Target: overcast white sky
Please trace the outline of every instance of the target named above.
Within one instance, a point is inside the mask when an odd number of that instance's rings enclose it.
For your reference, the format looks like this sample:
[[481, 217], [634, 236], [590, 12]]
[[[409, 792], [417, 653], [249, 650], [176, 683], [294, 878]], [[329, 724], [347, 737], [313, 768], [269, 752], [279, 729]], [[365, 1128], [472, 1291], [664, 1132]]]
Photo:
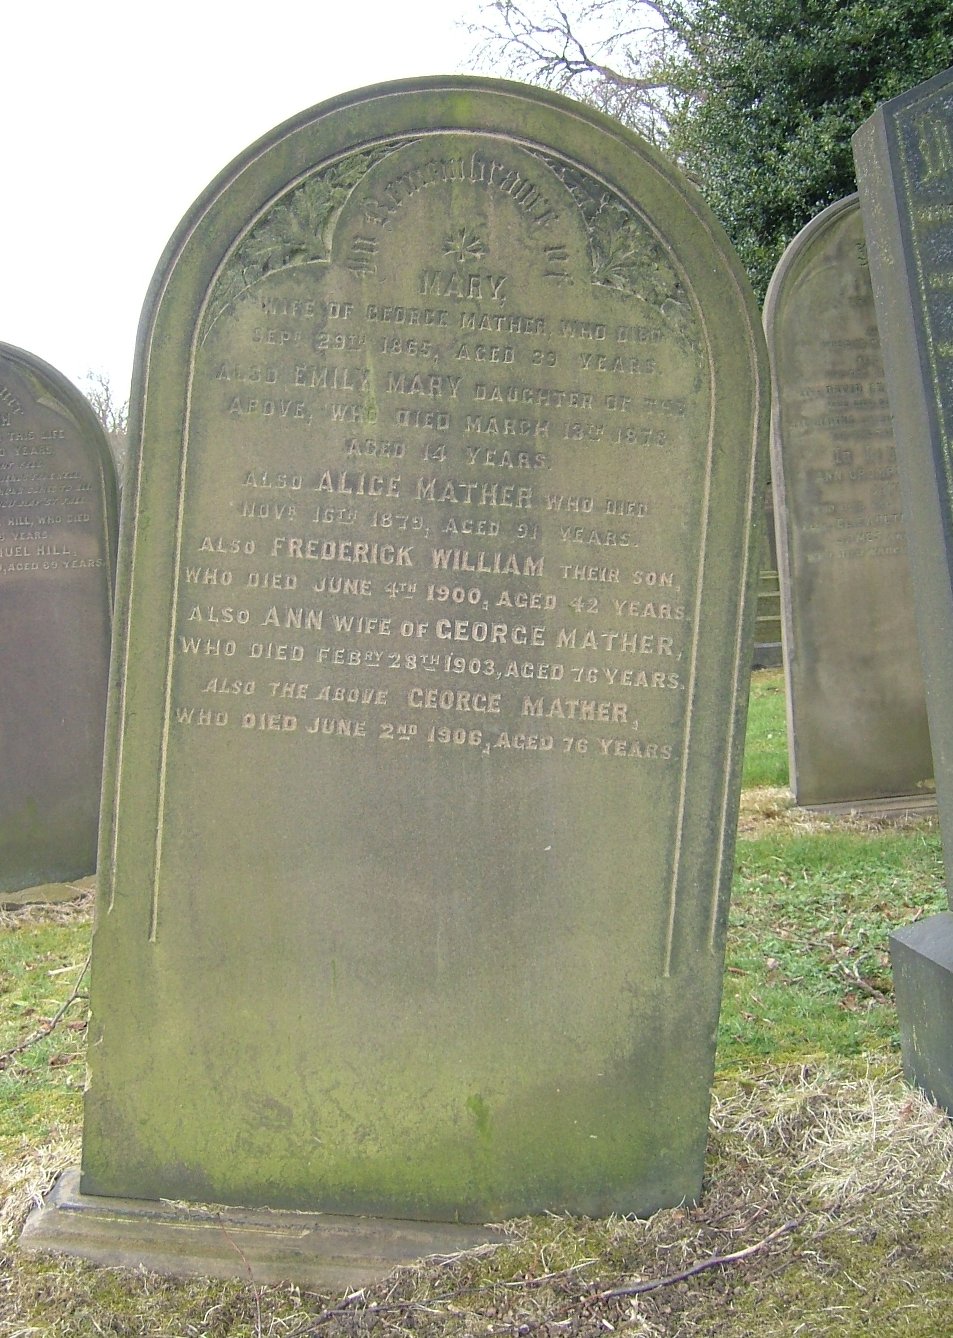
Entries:
[[137, 324], [149, 282], [167, 241], [188, 207], [218, 172], [246, 146], [289, 117], [338, 93], [377, 82], [423, 74], [467, 72], [474, 40], [459, 24], [479, 16], [480, 0], [159, 0], [8, 0], [2, 6], [0, 202], [0, 340], [25, 348], [79, 383], [90, 369], [107, 374], [121, 399], [128, 394]]

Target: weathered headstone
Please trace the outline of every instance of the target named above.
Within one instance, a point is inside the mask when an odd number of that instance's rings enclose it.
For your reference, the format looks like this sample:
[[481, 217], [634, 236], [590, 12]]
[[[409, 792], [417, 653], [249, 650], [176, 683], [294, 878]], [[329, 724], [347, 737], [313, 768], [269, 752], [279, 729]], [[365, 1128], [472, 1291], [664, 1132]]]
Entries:
[[109, 662], [117, 522], [115, 472], [104, 432], [83, 395], [57, 371], [31, 353], [0, 343], [0, 620], [2, 627], [0, 721], [0, 894], [76, 878], [95, 871]]
[[[853, 145], [890, 401], [895, 426], [936, 778], [937, 799], [945, 854], [948, 896], [953, 884], [953, 537], [953, 143], [953, 69], [881, 106], [855, 135]], [[953, 914], [945, 912], [892, 936], [891, 945], [905, 1069], [909, 1076], [953, 1112]]]
[[82, 1192], [479, 1223], [538, 1209], [644, 1212], [700, 1194], [751, 640], [763, 479], [757, 446], [765, 368], [757, 312], [725, 237], [693, 192], [655, 152], [592, 111], [536, 90], [484, 80], [438, 79], [362, 91], [304, 114], [261, 141], [215, 182], [171, 244], [143, 319], [136, 400], [143, 427], [120, 591], [124, 695], [114, 700], [107, 786], [115, 819], [103, 845]]
[[918, 650], [895, 449], [858, 199], [855, 194], [830, 206], [803, 229], [787, 248], [769, 286], [764, 310], [773, 386], [771, 453], [782, 599], [791, 787], [798, 805], [870, 807], [887, 798], [932, 805], [932, 762], [923, 682]]

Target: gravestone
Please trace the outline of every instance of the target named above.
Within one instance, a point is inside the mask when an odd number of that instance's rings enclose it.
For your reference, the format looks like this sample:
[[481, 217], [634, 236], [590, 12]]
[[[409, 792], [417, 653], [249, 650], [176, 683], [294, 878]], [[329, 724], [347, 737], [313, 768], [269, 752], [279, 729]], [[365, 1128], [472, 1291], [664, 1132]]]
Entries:
[[763, 349], [753, 300], [721, 229], [672, 166], [627, 132], [583, 106], [515, 84], [443, 78], [363, 90], [303, 114], [256, 144], [214, 183], [171, 242], [144, 313], [133, 407], [142, 424], [119, 592], [123, 695], [114, 697], [106, 785], [113, 821], [105, 833], [94, 954], [91, 1065], [80, 1196], [128, 1196], [475, 1224], [540, 1210], [646, 1213], [700, 1194], [760, 546]]
[[54, 368], [19, 348], [0, 343], [0, 618], [3, 626], [0, 716], [0, 895], [79, 878], [95, 871], [110, 647], [117, 518], [115, 473], [104, 432], [84, 396]]
[[880, 808], [883, 800], [897, 797], [904, 806], [933, 804], [930, 740], [917, 640], [894, 440], [858, 199], [855, 194], [830, 206], [807, 225], [787, 248], [770, 283], [764, 312], [773, 387], [771, 453], [781, 587], [791, 789], [799, 806]]
[[[953, 547], [953, 302], [953, 71], [948, 71], [881, 106], [854, 136], [853, 146], [890, 402], [896, 432], [919, 635], [924, 671], [948, 893], [953, 884], [953, 588], [950, 565]], [[953, 914], [946, 911], [890, 936], [905, 1070], [910, 1078], [953, 1113]]]

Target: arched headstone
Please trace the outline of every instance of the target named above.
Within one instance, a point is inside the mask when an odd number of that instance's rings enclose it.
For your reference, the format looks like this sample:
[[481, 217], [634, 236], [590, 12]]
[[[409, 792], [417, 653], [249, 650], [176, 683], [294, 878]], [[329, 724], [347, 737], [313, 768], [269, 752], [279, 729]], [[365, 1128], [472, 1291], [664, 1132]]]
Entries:
[[772, 279], [765, 303], [765, 324], [772, 367], [772, 469], [781, 584], [791, 789], [799, 806], [882, 808], [884, 800], [933, 807], [933, 768], [894, 439], [858, 198], [855, 194], [826, 208], [791, 241]]
[[58, 371], [28, 352], [0, 342], [0, 659], [3, 671], [0, 722], [0, 894], [76, 878], [95, 872], [109, 663], [117, 523], [115, 470], [105, 434], [84, 396]]
[[119, 583], [119, 654], [125, 687], [112, 712], [107, 783], [114, 819], [105, 845], [93, 971], [93, 1038], [83, 1153], [83, 1192], [477, 1223], [540, 1209], [641, 1212], [697, 1197], [701, 1189], [760, 544], [765, 359], [757, 310], [723, 232], [681, 175], [648, 146], [589, 109], [520, 85], [444, 77], [360, 91], [300, 115], [251, 148], [209, 188], [168, 248], [145, 311], [132, 410], [142, 439], [125, 497], [131, 512]]

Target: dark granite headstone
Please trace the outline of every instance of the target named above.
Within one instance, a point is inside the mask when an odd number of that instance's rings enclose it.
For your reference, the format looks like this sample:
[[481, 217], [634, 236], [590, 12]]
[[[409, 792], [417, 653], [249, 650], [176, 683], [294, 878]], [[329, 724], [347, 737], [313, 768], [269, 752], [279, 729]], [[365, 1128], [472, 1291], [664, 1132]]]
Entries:
[[469, 1223], [546, 1209], [644, 1213], [700, 1194], [761, 537], [763, 350], [757, 311], [725, 237], [697, 196], [656, 152], [591, 110], [519, 85], [453, 78], [367, 89], [300, 115], [251, 148], [212, 185], [169, 246], [143, 317], [132, 413], [141, 439], [127, 493], [117, 636], [125, 690], [113, 700], [106, 781], [113, 816], [102, 847], [82, 1192]]
[[108, 677], [117, 521], [115, 472], [104, 432], [81, 392], [48, 364], [21, 349], [0, 343], [0, 602], [2, 686], [0, 699], [0, 894], [81, 877], [95, 871]]
[[[953, 516], [953, 114], [953, 71], [948, 71], [879, 108], [854, 137], [854, 151], [892, 414], [894, 419], [936, 776], [937, 798], [945, 852], [948, 894], [953, 885]], [[953, 993], [950, 988], [950, 916], [944, 913], [892, 938], [894, 968], [907, 1074], [953, 1111]], [[928, 1029], [920, 1025], [926, 1003], [936, 1015]]]
[[905, 1072], [911, 1081], [922, 1087], [931, 1100], [953, 1113], [953, 1065], [950, 1061], [951, 1051], [950, 1023], [953, 1018], [953, 913], [944, 912], [896, 931], [890, 937], [890, 952], [901, 1033], [901, 1043]]
[[801, 806], [849, 805], [862, 810], [892, 796], [932, 805], [932, 762], [923, 683], [918, 650], [895, 449], [859, 205], [856, 194], [829, 207], [803, 229], [786, 250], [769, 286], [765, 307], [765, 324], [772, 369], [772, 466], [782, 599], [791, 789]]

